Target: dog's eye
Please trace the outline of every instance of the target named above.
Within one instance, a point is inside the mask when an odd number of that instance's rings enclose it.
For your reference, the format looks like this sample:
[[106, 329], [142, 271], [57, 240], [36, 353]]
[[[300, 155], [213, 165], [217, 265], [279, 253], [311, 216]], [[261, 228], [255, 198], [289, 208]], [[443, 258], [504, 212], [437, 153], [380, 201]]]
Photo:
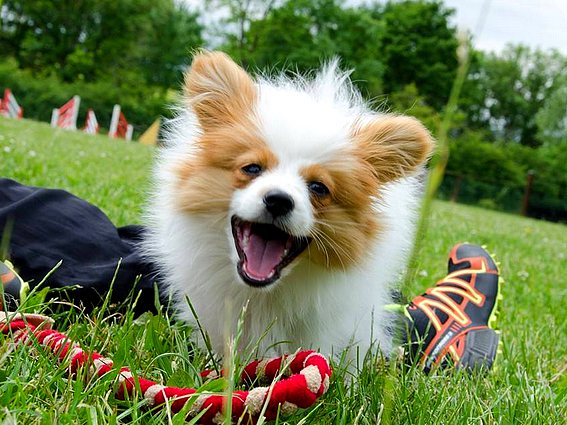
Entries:
[[249, 175], [250, 176], [257, 176], [261, 174], [263, 170], [262, 171], [262, 167], [258, 164], [253, 163], [245, 166], [241, 168], [241, 171], [245, 174]]
[[313, 181], [313, 182], [308, 183], [308, 189], [315, 195], [319, 197], [323, 197], [329, 195], [330, 192], [326, 185], [322, 183], [317, 181]]

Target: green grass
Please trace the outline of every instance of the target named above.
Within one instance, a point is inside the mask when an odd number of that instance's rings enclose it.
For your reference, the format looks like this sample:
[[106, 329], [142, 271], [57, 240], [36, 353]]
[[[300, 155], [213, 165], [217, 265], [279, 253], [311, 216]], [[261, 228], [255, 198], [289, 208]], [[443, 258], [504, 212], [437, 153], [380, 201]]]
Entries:
[[82, 133], [52, 128], [43, 123], [2, 119], [0, 126], [0, 176], [12, 178], [30, 185], [65, 189], [99, 207], [107, 213], [118, 226], [139, 222], [149, 180], [153, 154], [153, 148], [135, 143], [128, 143], [120, 139], [113, 140], [105, 136], [90, 136]]
[[[447, 254], [454, 243], [464, 241], [487, 245], [498, 257], [505, 280], [499, 324], [503, 332], [503, 352], [496, 369], [487, 375], [473, 375], [452, 371], [440, 372], [427, 376], [417, 370], [371, 358], [349, 386], [350, 376], [337, 364], [330, 391], [314, 409], [304, 411], [278, 423], [303, 424], [368, 424], [385, 423], [406, 424], [565, 423], [567, 419], [567, 247], [567, 227], [457, 204], [435, 201], [418, 262], [418, 272], [411, 284], [411, 295], [416, 295], [445, 274]], [[0, 175], [28, 184], [64, 188], [99, 206], [118, 226], [141, 221], [141, 212], [148, 187], [153, 151], [145, 146], [58, 130], [54, 131], [44, 124], [0, 119]], [[181, 423], [182, 417], [171, 417], [166, 410], [154, 412], [144, 408], [141, 397], [121, 403], [113, 398], [113, 376], [96, 381], [82, 375], [77, 379], [68, 379], [65, 369], [54, 365], [53, 360], [34, 347], [20, 347], [11, 352], [0, 336], [0, 422], [25, 424], [78, 423], [94, 424], [115, 423]], [[166, 313], [135, 318], [127, 311], [107, 305], [87, 316], [75, 309], [55, 314], [56, 326], [86, 347], [106, 354], [140, 374], [171, 385], [200, 386], [198, 371], [206, 365], [205, 356], [193, 349], [191, 329], [172, 322]], [[26, 306], [27, 310], [42, 310], [41, 294], [36, 294]]]

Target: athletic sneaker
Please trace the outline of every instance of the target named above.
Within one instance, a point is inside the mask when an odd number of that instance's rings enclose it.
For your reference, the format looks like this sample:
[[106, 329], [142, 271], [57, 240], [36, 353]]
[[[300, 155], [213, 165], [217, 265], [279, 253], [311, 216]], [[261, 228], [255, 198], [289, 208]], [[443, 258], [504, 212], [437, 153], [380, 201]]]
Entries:
[[478, 245], [458, 244], [452, 250], [449, 256], [448, 275], [433, 287], [426, 290], [424, 294], [414, 298], [405, 310], [408, 326], [406, 339], [410, 345], [408, 353], [412, 361], [417, 361], [427, 373], [433, 368], [456, 366], [470, 370], [489, 369], [493, 366], [497, 351], [500, 337], [499, 332], [492, 328], [495, 322], [499, 296], [499, 274], [497, 266], [491, 255]]
[[[3, 290], [0, 293], [0, 311], [6, 310], [8, 311], [15, 310], [21, 298], [22, 292], [27, 286], [20, 276], [15, 272], [11, 263], [7, 260], [3, 262], [0, 260], [0, 278]], [[4, 309], [4, 301], [6, 305]]]

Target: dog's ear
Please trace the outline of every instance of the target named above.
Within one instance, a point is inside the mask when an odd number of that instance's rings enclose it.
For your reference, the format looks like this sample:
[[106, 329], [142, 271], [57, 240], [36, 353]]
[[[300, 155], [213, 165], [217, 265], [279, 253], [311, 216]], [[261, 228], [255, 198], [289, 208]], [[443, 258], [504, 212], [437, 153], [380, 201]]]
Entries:
[[203, 51], [195, 55], [191, 67], [185, 75], [184, 91], [190, 106], [195, 112], [202, 127], [208, 129], [224, 124], [236, 123], [248, 115], [257, 97], [257, 92], [251, 77], [227, 55], [221, 52], [211, 52]]
[[374, 118], [370, 121], [358, 123], [353, 130], [353, 137], [360, 156], [371, 165], [378, 180], [382, 183], [388, 182], [407, 175], [413, 171], [427, 160], [432, 153], [434, 142], [428, 130], [415, 118], [404, 116], [391, 116], [385, 115]]

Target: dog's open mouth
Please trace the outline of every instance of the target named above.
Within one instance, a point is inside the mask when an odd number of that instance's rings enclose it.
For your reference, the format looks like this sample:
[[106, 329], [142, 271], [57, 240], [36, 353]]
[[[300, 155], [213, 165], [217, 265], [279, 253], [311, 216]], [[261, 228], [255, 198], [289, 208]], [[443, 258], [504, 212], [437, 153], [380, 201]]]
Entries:
[[244, 221], [235, 216], [231, 220], [233, 235], [239, 258], [237, 269], [239, 274], [246, 283], [255, 287], [261, 287], [266, 286], [278, 280], [283, 269], [305, 250], [309, 243], [309, 238], [292, 236], [274, 225]]

